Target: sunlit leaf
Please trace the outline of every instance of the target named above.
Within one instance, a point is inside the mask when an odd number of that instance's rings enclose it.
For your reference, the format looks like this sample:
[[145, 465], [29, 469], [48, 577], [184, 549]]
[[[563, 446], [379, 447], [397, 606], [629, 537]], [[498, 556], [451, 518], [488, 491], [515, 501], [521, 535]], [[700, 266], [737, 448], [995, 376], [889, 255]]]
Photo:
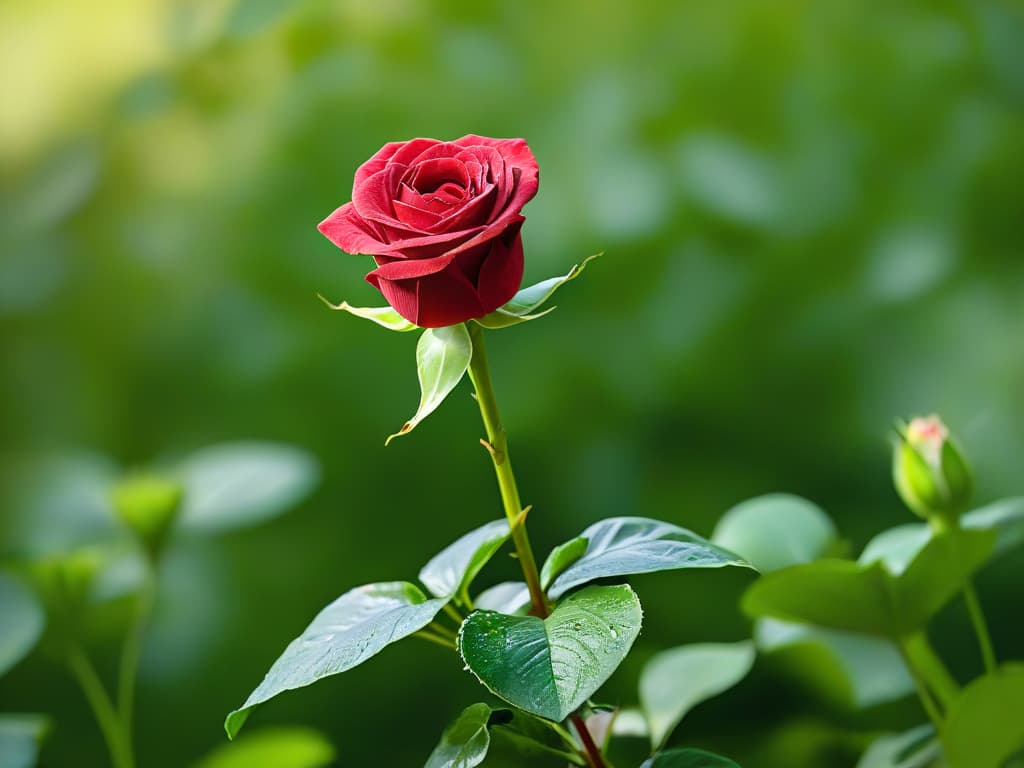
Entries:
[[490, 611], [476, 611], [464, 621], [459, 634], [459, 647], [466, 665], [489, 690], [515, 706], [540, 717], [559, 722], [577, 709], [603, 684], [625, 657], [640, 630], [642, 612], [639, 601], [628, 585], [587, 587], [557, 605], [548, 618], [510, 616]]
[[995, 672], [973, 680], [954, 701], [949, 711], [944, 733], [949, 768], [964, 768], [1001, 767], [1010, 758], [1024, 748], [1024, 683], [1024, 664], [1006, 664]]
[[512, 615], [525, 613], [531, 604], [531, 598], [527, 585], [523, 582], [502, 582], [483, 591], [474, 600], [474, 607], [483, 610], [489, 610]]
[[417, 587], [405, 582], [384, 582], [358, 587], [344, 594], [318, 614], [302, 634], [289, 645], [242, 707], [228, 715], [224, 727], [232, 739], [245, 722], [252, 708], [285, 691], [307, 686], [322, 678], [340, 673], [357, 666], [389, 645], [418, 631], [430, 623], [447, 602], [445, 598], [427, 599]]
[[510, 531], [507, 521], [503, 519], [490, 522], [466, 534], [432, 558], [420, 571], [419, 579], [434, 596], [448, 598], [463, 593], [481, 569], [510, 536]]
[[907, 635], [922, 626], [960, 591], [966, 578], [984, 564], [992, 551], [996, 533], [988, 531], [963, 531], [934, 536], [901, 574], [891, 574], [880, 561], [864, 564], [843, 560], [826, 559], [766, 574], [749, 588], [743, 599], [743, 607], [751, 616], [766, 616], [819, 626], [891, 637]]
[[836, 540], [835, 527], [828, 515], [816, 505], [805, 499], [787, 494], [770, 494], [748, 500], [731, 508], [720, 520], [711, 539], [715, 543], [741, 556], [760, 571], [766, 573], [784, 567], [809, 562], [823, 556]]
[[642, 671], [639, 684], [640, 700], [648, 722], [652, 747], [656, 749], [661, 746], [686, 714], [696, 705], [731, 688], [744, 678], [754, 663], [755, 649], [751, 640], [728, 644], [709, 643], [686, 645], [670, 649], [657, 654], [648, 662]]
[[0, 675], [4, 674], [28, 654], [34, 647], [42, 633], [45, 623], [45, 613], [36, 595], [20, 582], [5, 574], [0, 573]]
[[578, 265], [574, 265], [566, 275], [548, 279], [518, 291], [512, 299], [497, 310], [475, 321], [486, 328], [493, 329], [502, 328], [539, 318], [551, 311], [554, 307], [538, 313], [537, 311], [561, 286], [577, 277], [584, 269], [588, 263], [602, 254], [595, 254], [588, 257]]
[[428, 329], [423, 333], [417, 345], [417, 370], [421, 391], [420, 404], [415, 414], [399, 431], [388, 438], [386, 444], [397, 436], [406, 435], [439, 406], [464, 376], [472, 356], [472, 343], [466, 326], [462, 323], [452, 326]]
[[[913, 682], [895, 645], [887, 639], [764, 618], [755, 624], [755, 640], [760, 651], [769, 652], [785, 649], [793, 649], [797, 652], [818, 648], [838, 668], [837, 672], [845, 684], [845, 693], [850, 704], [857, 707], [868, 707], [905, 696], [913, 691]], [[820, 683], [827, 676], [820, 674], [820, 667], [806, 670], [807, 676]], [[807, 657], [807, 652], [797, 658], [797, 667]]]
[[702, 750], [690, 748], [673, 749], [658, 754], [643, 763], [639, 768], [740, 768], [737, 763], [727, 758]]
[[323, 735], [312, 729], [300, 727], [264, 728], [230, 743], [221, 745], [196, 764], [194, 768], [321, 768], [332, 764], [335, 759], [335, 749]]
[[338, 304], [333, 304], [321, 296], [321, 300], [332, 309], [347, 312], [358, 317], [369, 320], [392, 331], [405, 332], [416, 330], [420, 327], [408, 321], [400, 315], [391, 306], [379, 307], [355, 307], [344, 301]]
[[732, 565], [750, 566], [736, 555], [683, 528], [661, 521], [638, 517], [617, 517], [603, 520], [588, 527], [580, 536], [589, 542], [585, 553], [562, 572], [554, 581], [549, 590], [551, 597], [556, 598], [577, 586], [602, 578], [688, 568], [714, 568]]
[[227, 530], [263, 522], [285, 512], [299, 502], [312, 491], [319, 479], [319, 464], [311, 454], [294, 446], [265, 442], [236, 442], [216, 445], [199, 450], [186, 458], [179, 469], [184, 491], [183, 505], [180, 515], [180, 525], [188, 529], [210, 531]]
[[872, 743], [862, 756], [856, 768], [931, 768], [941, 753], [941, 747], [935, 735], [934, 727], [928, 723], [914, 728], [900, 734], [892, 734], [881, 737]]
[[553, 549], [546, 559], [540, 572], [541, 586], [545, 591], [549, 588], [553, 580], [569, 566], [584, 555], [588, 545], [588, 540], [584, 537], [580, 536], [557, 546]]
[[4, 768], [35, 768], [38, 764], [40, 747], [49, 729], [49, 720], [46, 716], [34, 714], [0, 714], [0, 765]]
[[426, 762], [425, 768], [473, 768], [484, 761], [490, 746], [490, 735], [488, 724], [492, 710], [487, 704], [480, 703], [472, 705], [464, 710], [457, 719], [445, 731], [439, 743]]

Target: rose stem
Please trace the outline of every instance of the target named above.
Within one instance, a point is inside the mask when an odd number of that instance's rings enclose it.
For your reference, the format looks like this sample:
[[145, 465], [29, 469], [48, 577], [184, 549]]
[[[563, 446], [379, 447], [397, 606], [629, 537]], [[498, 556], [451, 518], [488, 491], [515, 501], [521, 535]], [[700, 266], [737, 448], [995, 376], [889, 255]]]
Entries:
[[[472, 356], [469, 368], [469, 374], [475, 390], [487, 437], [486, 447], [494, 465], [505, 513], [508, 520], [514, 545], [533, 605], [532, 613], [542, 619], [549, 615], [548, 603], [541, 586], [538, 571], [527, 532], [524, 512], [509, 457], [507, 435], [501, 423], [487, 360], [482, 326], [471, 321], [467, 323], [472, 343]], [[607, 768], [604, 758], [579, 714], [574, 712], [569, 718], [575, 727], [584, 748], [584, 753], [590, 768]]]

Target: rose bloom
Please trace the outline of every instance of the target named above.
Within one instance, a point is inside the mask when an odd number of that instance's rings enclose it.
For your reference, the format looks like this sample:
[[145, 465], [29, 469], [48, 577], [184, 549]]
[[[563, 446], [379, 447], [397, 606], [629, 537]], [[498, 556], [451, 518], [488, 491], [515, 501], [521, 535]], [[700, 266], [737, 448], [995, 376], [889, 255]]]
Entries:
[[523, 139], [498, 139], [469, 135], [451, 142], [420, 138], [386, 145], [356, 171], [351, 202], [340, 207], [319, 224], [319, 230], [337, 246], [348, 253], [372, 255], [378, 267], [365, 277], [403, 318], [422, 327], [442, 327], [484, 316], [510, 300], [519, 288], [523, 277], [522, 208], [538, 191], [538, 166], [531, 151]]

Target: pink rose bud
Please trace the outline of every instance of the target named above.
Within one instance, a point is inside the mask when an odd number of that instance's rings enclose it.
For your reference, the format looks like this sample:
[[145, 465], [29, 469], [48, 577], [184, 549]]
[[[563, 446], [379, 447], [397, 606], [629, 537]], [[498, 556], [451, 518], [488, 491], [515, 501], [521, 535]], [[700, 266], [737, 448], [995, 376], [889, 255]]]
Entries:
[[345, 252], [372, 255], [378, 267], [365, 277], [403, 318], [421, 327], [444, 327], [484, 316], [509, 301], [518, 290], [523, 277], [522, 208], [538, 190], [538, 166], [532, 153], [523, 139], [498, 139], [469, 135], [451, 142], [423, 138], [387, 144], [356, 171], [351, 202], [339, 207], [319, 225], [319, 231]]
[[897, 492], [910, 509], [923, 518], [949, 522], [954, 522], [969, 504], [973, 489], [972, 474], [960, 450], [951, 438], [947, 427], [937, 415], [913, 419], [900, 434], [894, 449], [893, 473]]

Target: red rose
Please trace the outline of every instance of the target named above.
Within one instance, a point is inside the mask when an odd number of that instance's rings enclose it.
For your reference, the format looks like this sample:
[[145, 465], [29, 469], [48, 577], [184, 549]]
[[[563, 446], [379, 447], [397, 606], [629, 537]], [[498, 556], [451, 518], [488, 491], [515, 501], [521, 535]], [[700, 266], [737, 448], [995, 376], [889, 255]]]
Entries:
[[520, 211], [538, 189], [538, 166], [532, 153], [523, 139], [497, 139], [469, 135], [450, 143], [427, 138], [387, 144], [356, 171], [351, 202], [339, 207], [319, 225], [319, 230], [338, 247], [350, 253], [373, 255], [378, 267], [365, 277], [402, 317], [422, 327], [448, 326], [488, 314], [507, 302], [519, 289], [523, 273], [523, 253], [520, 230], [524, 218]]

